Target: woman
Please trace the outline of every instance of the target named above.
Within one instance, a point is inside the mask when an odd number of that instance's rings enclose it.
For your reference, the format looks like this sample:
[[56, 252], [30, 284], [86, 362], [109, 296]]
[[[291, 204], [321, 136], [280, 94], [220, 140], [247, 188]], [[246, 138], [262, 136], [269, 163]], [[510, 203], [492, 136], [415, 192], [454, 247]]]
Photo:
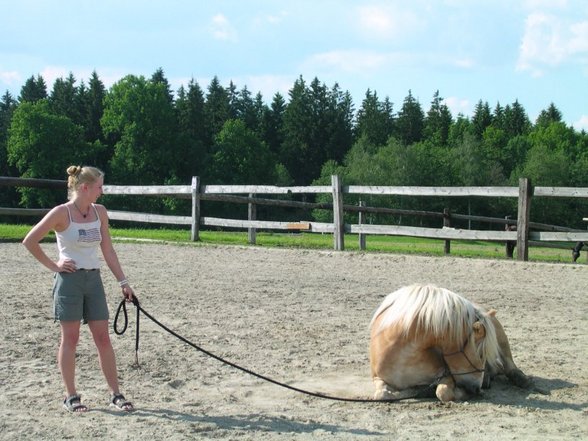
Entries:
[[[99, 355], [100, 365], [111, 393], [110, 405], [124, 411], [134, 411], [133, 405], [120, 393], [114, 352], [110, 339], [108, 327], [109, 314], [100, 273], [99, 246], [106, 263], [117, 280], [127, 301], [132, 300], [134, 294], [123, 272], [110, 237], [107, 211], [104, 206], [95, 203], [103, 193], [104, 173], [95, 167], [70, 166], [67, 170], [68, 176], [68, 202], [55, 207], [37, 224], [32, 228], [23, 241], [24, 246], [42, 264], [55, 273], [53, 290], [55, 319], [60, 321], [61, 339], [58, 355], [58, 363], [66, 391], [64, 408], [73, 413], [84, 412], [89, 409], [81, 403], [81, 397], [77, 392], [75, 382], [75, 359], [81, 321], [88, 324]], [[59, 256], [57, 261], [53, 261], [41, 248], [40, 242], [51, 230], [55, 231]]]

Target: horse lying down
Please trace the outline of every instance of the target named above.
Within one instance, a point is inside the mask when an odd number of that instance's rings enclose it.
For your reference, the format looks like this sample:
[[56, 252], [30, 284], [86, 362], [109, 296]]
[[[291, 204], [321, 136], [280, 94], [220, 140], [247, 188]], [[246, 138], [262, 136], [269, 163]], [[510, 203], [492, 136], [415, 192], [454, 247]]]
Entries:
[[372, 378], [376, 389], [374, 399], [394, 400], [419, 396], [425, 387], [434, 387], [437, 398], [443, 402], [465, 400], [481, 393], [482, 388], [488, 388], [493, 377], [499, 374], [505, 374], [513, 384], [523, 388], [532, 388], [533, 382], [514, 363], [507, 337], [501, 324], [496, 318], [496, 310], [487, 311], [449, 290], [431, 285], [412, 285], [400, 289], [388, 295], [376, 311], [370, 325], [370, 358]]

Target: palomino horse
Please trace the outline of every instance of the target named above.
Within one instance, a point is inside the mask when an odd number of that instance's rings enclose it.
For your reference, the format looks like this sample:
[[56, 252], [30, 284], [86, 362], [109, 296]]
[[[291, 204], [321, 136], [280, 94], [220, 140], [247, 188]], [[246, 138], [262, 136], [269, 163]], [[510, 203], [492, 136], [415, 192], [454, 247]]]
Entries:
[[419, 395], [425, 387], [434, 386], [437, 398], [443, 402], [464, 400], [480, 393], [482, 387], [489, 387], [491, 378], [502, 372], [515, 384], [521, 387], [531, 387], [531, 380], [514, 365], [507, 337], [493, 310], [487, 311], [451, 291], [431, 285], [412, 285], [400, 289], [388, 295], [376, 311], [371, 322], [370, 356], [372, 377], [376, 390], [374, 398], [395, 400]]

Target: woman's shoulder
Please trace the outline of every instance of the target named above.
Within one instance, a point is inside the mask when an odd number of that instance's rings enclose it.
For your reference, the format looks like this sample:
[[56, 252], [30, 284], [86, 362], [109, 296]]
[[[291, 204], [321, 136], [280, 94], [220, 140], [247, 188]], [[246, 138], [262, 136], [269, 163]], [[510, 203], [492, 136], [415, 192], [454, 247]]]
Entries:
[[69, 217], [68, 208], [65, 203], [56, 206], [50, 210], [47, 214], [45, 219], [46, 219], [51, 228], [57, 231], [61, 231], [65, 229], [69, 222]]
[[58, 216], [63, 216], [67, 214], [69, 210], [66, 204], [67, 203], [63, 203], [54, 207], [54, 208], [50, 210], [49, 215]]
[[101, 221], [103, 222], [108, 220], [108, 213], [106, 207], [103, 205], [94, 203], [93, 206]]
[[106, 214], [107, 212], [107, 210], [105, 206], [101, 204], [94, 203], [93, 205], [98, 212]]

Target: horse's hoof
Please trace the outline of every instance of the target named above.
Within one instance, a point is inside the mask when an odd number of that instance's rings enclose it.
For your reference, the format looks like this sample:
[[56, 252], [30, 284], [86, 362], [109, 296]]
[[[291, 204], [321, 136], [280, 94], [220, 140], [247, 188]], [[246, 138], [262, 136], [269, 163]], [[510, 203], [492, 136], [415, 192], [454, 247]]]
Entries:
[[375, 392], [374, 396], [374, 400], [391, 400], [393, 399], [393, 395], [389, 390], [385, 389], [380, 389]]
[[455, 389], [444, 384], [439, 384], [436, 389], [436, 393], [435, 391], [436, 396], [441, 402], [445, 403], [456, 400], [456, 397], [454, 391]]

